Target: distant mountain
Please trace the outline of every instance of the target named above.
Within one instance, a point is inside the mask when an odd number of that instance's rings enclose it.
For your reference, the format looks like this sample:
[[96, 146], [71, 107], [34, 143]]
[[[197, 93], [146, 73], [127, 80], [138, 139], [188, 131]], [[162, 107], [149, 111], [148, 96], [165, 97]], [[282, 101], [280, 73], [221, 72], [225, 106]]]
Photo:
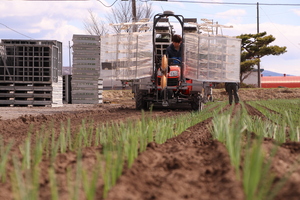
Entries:
[[[266, 70], [265, 70], [262, 72], [263, 76], [284, 76], [284, 74], [283, 73], [279, 73]], [[294, 76], [292, 75], [286, 74], [286, 76]]]

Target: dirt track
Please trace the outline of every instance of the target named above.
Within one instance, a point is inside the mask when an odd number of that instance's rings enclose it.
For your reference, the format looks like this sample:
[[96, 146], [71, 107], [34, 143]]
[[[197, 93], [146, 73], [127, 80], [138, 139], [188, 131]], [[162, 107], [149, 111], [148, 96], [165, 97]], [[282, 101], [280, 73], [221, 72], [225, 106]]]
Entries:
[[[169, 140], [163, 144], [149, 143], [146, 152], [141, 153], [130, 169], [124, 169], [123, 174], [118, 181], [116, 186], [110, 191], [107, 199], [137, 199], [211, 199], [244, 199], [242, 183], [235, 178], [234, 169], [230, 164], [229, 155], [224, 145], [217, 141], [212, 140], [206, 125], [211, 124], [211, 118], [190, 128], [178, 136]], [[61, 108], [1, 108], [0, 133], [6, 143], [11, 139], [15, 140], [15, 152], [27, 135], [31, 123], [34, 127], [32, 132], [39, 130], [43, 124], [46, 125], [52, 123], [58, 130], [61, 124], [71, 118], [72, 132], [76, 132], [83, 119], [93, 119], [95, 123], [103, 123], [131, 118], [138, 119], [141, 115], [141, 111], [135, 111], [131, 93], [127, 91], [116, 91], [117, 94], [107, 93], [103, 101], [110, 101], [110, 104], [84, 106], [80, 105], [71, 105]], [[300, 155], [300, 143], [285, 143], [280, 147], [272, 168], [276, 175], [278, 181]], [[71, 151], [58, 155], [54, 165], [60, 189], [60, 199], [70, 199], [66, 184], [67, 167], [74, 167], [76, 163], [76, 154]], [[300, 89], [281, 89], [266, 90], [240, 89], [241, 100], [245, 101], [259, 99], [288, 98], [300, 98]], [[275, 199], [298, 199], [300, 194], [299, 188], [300, 184], [300, 169], [298, 166], [285, 186]], [[47, 168], [49, 161], [45, 160], [41, 162], [40, 199], [51, 199]], [[88, 168], [95, 163], [95, 153], [101, 151], [101, 147], [83, 148], [83, 158], [84, 166]], [[0, 199], [13, 199], [12, 189], [9, 183], [0, 183]], [[153, 110], [153, 116], [168, 116], [182, 114], [191, 110], [165, 110]], [[224, 90], [214, 90], [214, 100], [228, 100]], [[103, 180], [99, 180], [97, 194], [97, 199], [102, 199]], [[262, 113], [247, 105], [248, 114], [257, 115], [263, 118]], [[274, 141], [266, 139], [264, 143], [266, 149], [271, 149]], [[85, 199], [82, 190], [79, 195], [79, 199]], [[239, 112], [237, 106], [235, 112]]]
[[[87, 104], [83, 105], [75, 104], [66, 104], [62, 107], [56, 107], [52, 108], [46, 107], [0, 107], [0, 120], [13, 119], [22, 116], [26, 115], [35, 116], [43, 114], [43, 115], [60, 114], [67, 114], [87, 111], [90, 110], [100, 111], [103, 110], [108, 110], [112, 108], [124, 109], [129, 110], [134, 110], [134, 104], [133, 95], [130, 90], [118, 90], [114, 91], [104, 91], [103, 96], [104, 94], [103, 101], [105, 102], [109, 102], [108, 104], [96, 105], [91, 105]], [[300, 98], [300, 88], [288, 89], [289, 88], [263, 89], [245, 89], [243, 88], [239, 90], [239, 93], [242, 101], [256, 100], [263, 99], [287, 99]], [[228, 99], [228, 97], [224, 89], [213, 89], [213, 96], [215, 101], [224, 101]]]

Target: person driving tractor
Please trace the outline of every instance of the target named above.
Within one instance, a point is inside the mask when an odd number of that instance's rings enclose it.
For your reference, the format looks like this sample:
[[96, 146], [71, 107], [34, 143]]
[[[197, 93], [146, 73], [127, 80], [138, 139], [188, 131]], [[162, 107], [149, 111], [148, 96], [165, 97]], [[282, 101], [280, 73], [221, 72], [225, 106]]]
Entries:
[[[179, 35], [176, 34], [172, 36], [172, 43], [167, 47], [166, 52], [168, 58], [178, 59], [176, 60], [173, 60], [174, 65], [175, 64], [179, 64], [179, 62], [180, 60], [180, 62], [182, 61], [181, 56], [182, 58], [182, 51], [181, 53], [182, 45], [181, 47], [182, 41], [182, 37]], [[179, 60], [178, 62], [177, 60], [178, 60]]]

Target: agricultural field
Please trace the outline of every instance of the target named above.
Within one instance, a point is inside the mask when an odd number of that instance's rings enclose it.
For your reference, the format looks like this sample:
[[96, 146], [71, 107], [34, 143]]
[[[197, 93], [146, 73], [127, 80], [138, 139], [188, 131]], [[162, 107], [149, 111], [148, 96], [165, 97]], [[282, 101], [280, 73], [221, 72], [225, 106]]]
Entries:
[[300, 191], [300, 142], [300, 89], [279, 88], [279, 89], [240, 89], [241, 105], [228, 106], [226, 93], [221, 89], [213, 89], [214, 102], [207, 103], [202, 112], [193, 112], [188, 109], [154, 109], [150, 111], [142, 112], [134, 109], [131, 91], [104, 91], [104, 105], [70, 105], [59, 108], [33, 107], [34, 108], [17, 107], [9, 108], [0, 106], [0, 199], [68, 199], [73, 200], [107, 199], [111, 200], [172, 199], [228, 199], [232, 200], [299, 199]]

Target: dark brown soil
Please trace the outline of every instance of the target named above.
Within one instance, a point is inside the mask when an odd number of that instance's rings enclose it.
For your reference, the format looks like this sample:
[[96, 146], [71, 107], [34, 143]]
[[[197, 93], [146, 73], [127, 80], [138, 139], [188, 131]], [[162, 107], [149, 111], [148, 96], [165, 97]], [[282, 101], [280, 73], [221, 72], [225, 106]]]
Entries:
[[[228, 153], [223, 144], [212, 139], [208, 127], [211, 123], [211, 118], [188, 129], [178, 136], [168, 140], [163, 144], [149, 143], [146, 151], [140, 154], [130, 169], [125, 167], [121, 176], [114, 187], [109, 191], [107, 199], [114, 200], [139, 200], [154, 199], [163, 200], [179, 199], [240, 200], [245, 199], [241, 181], [237, 180], [234, 169], [231, 165]], [[13, 108], [15, 117], [8, 117], [10, 108], [3, 108], [0, 123], [0, 133], [5, 143], [14, 140], [14, 151], [19, 152], [18, 146], [23, 143], [29, 131], [32, 132], [32, 138], [34, 142], [36, 132], [43, 126], [56, 128], [58, 133], [61, 123], [66, 123], [70, 118], [72, 134], [76, 134], [83, 119], [92, 119], [97, 124], [121, 121], [130, 118], [138, 120], [141, 116], [141, 112], [134, 109], [133, 102], [130, 95], [124, 97], [124, 93], [116, 98], [109, 97], [110, 104], [83, 106], [64, 107], [60, 109], [40, 108], [39, 112], [36, 108]], [[281, 144], [273, 161], [270, 173], [274, 173], [277, 183], [287, 175], [287, 182], [280, 190], [275, 199], [299, 199], [300, 191], [300, 168], [298, 163], [300, 152], [300, 143], [296, 142]], [[68, 151], [57, 156], [54, 165], [55, 172], [59, 189], [59, 199], [72, 199], [72, 195], [77, 195], [78, 199], [86, 199], [82, 188], [78, 194], [69, 194], [67, 186], [67, 171], [75, 172], [76, 160], [76, 152]], [[50, 182], [48, 172], [50, 161], [45, 158], [38, 167], [41, 174], [39, 199], [51, 199]], [[242, 101], [255, 100], [246, 97], [272, 98], [271, 93], [285, 95], [294, 95], [289, 98], [300, 98], [300, 91], [294, 89], [292, 93], [276, 92], [272, 91], [266, 95], [261, 95], [267, 93], [260, 90], [255, 94], [253, 88], [250, 92], [240, 92]], [[102, 152], [102, 146], [83, 148], [83, 167], [88, 170], [92, 169], [96, 164], [96, 153]], [[15, 199], [10, 182], [0, 183], [0, 199]], [[190, 112], [190, 110], [178, 109], [174, 110], [153, 110], [153, 116], [170, 116]], [[247, 112], [251, 115], [255, 115], [265, 119], [264, 115], [246, 103]], [[98, 179], [96, 199], [102, 199], [103, 179]], [[273, 139], [265, 139], [264, 148], [270, 152], [274, 145]], [[213, 97], [217, 100], [227, 100], [222, 90]], [[7, 174], [12, 172], [12, 162], [10, 161]], [[234, 113], [238, 112], [241, 106], [234, 107]]]
[[169, 199], [203, 199], [207, 200], [220, 199], [229, 199], [233, 200], [244, 199], [244, 196], [241, 183], [235, 177], [235, 173], [233, 168], [230, 164], [229, 156], [225, 147], [219, 142], [212, 139], [207, 127], [211, 120], [211, 118], [188, 129], [177, 137], [170, 139], [165, 143], [160, 145], [153, 143], [149, 144], [147, 150], [138, 157], [133, 166], [122, 175], [117, 184], [109, 193], [108, 199], [115, 200], [128, 199], [132, 200], [145, 199], [145, 200], [156, 199], [166, 200]]

